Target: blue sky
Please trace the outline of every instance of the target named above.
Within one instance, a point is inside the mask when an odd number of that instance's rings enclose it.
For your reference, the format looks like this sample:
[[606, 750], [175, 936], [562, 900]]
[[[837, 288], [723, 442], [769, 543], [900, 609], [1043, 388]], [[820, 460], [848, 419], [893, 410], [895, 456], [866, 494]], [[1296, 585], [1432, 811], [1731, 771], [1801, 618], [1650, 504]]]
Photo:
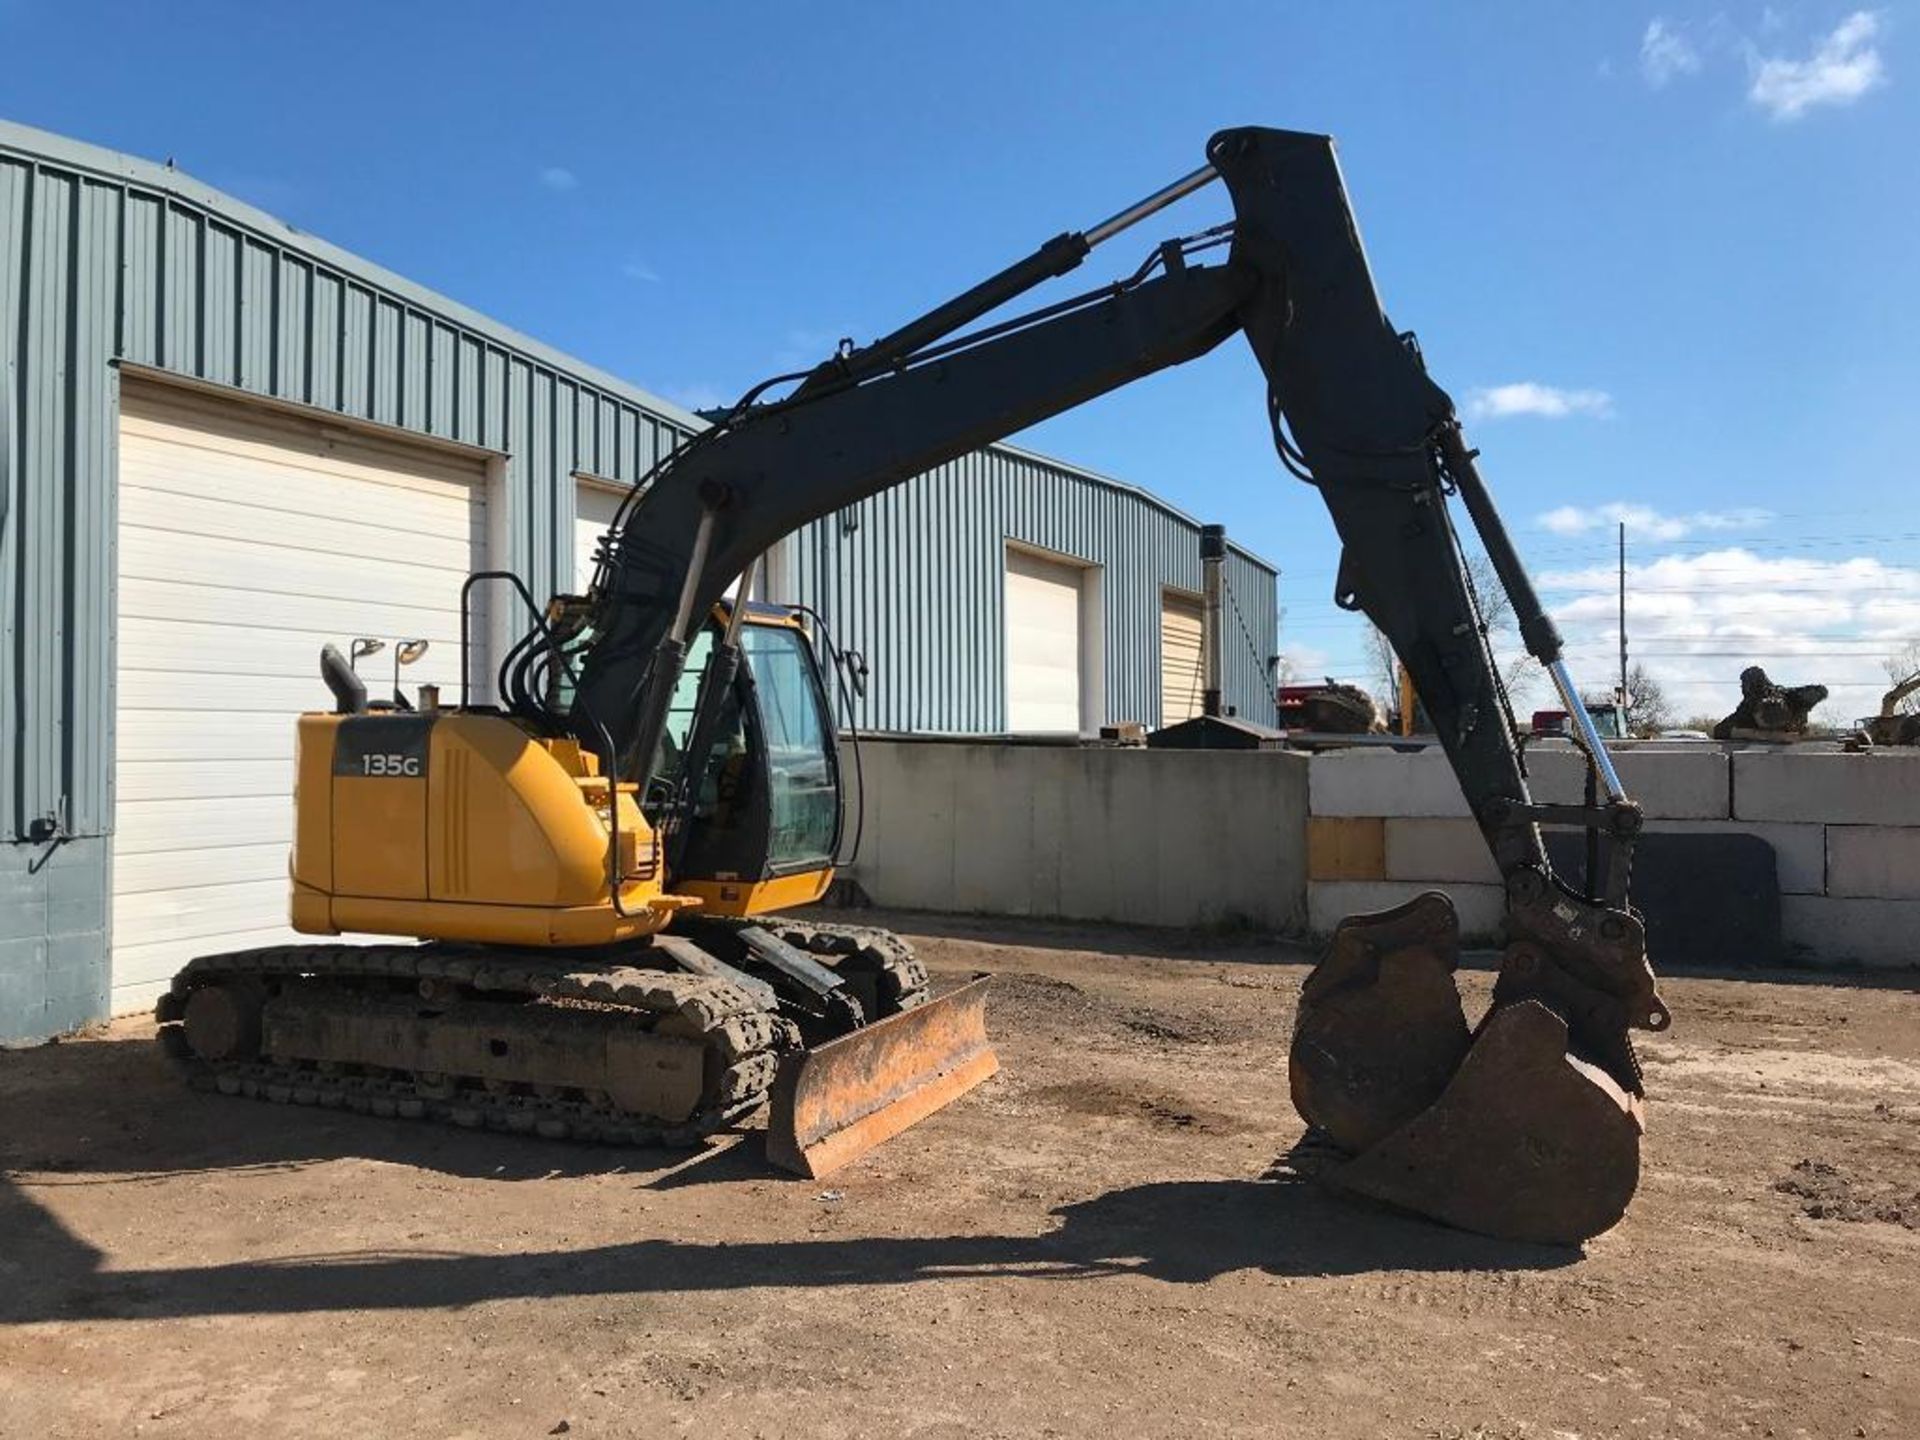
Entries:
[[[1262, 123], [1334, 133], [1384, 297], [1463, 408], [1497, 495], [1574, 640], [1575, 665], [1596, 686], [1611, 679], [1613, 515], [1629, 519], [1635, 647], [1686, 711], [1729, 709], [1744, 652], [1791, 679], [1826, 679], [1846, 715], [1870, 710], [1881, 655], [1920, 635], [1920, 533], [1910, 461], [1920, 447], [1920, 178], [1914, 9], [1896, 4], [1560, 5], [1005, 4], [790, 5], [98, 5], [0, 0], [0, 115], [178, 165], [182, 170], [683, 404], [709, 404], [851, 337], [869, 339], [1066, 228], [1082, 227], [1199, 163], [1205, 136], [1223, 124]], [[1364, 674], [1359, 627], [1330, 606], [1334, 541], [1318, 499], [1274, 462], [1257, 369], [1238, 343], [1030, 431], [1023, 442], [1149, 487], [1280, 564], [1285, 645], [1306, 669]], [[1225, 218], [1215, 189], [1099, 252], [1069, 285], [1131, 270], [1152, 240]]]

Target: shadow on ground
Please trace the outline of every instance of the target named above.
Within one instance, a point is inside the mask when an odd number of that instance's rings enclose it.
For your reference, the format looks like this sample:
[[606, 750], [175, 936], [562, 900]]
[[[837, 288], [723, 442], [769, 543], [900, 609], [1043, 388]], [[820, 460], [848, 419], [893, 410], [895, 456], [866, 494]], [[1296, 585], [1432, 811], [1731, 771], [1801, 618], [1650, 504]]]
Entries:
[[687, 1151], [610, 1151], [289, 1107], [266, 1107], [185, 1090], [150, 1042], [65, 1044], [0, 1055], [0, 1323], [447, 1307], [501, 1299], [896, 1284], [961, 1277], [1002, 1277], [1045, 1284], [1127, 1274], [1187, 1285], [1245, 1269], [1277, 1275], [1325, 1275], [1409, 1268], [1429, 1271], [1558, 1267], [1578, 1259], [1577, 1252], [1493, 1242], [1335, 1200], [1280, 1169], [1260, 1179], [1165, 1182], [1128, 1187], [1053, 1211], [1054, 1227], [1038, 1234], [820, 1238], [737, 1243], [640, 1238], [626, 1243], [520, 1253], [362, 1252], [165, 1269], [123, 1270], [41, 1206], [56, 1187], [149, 1184], [190, 1172], [274, 1176], [350, 1156], [427, 1169], [484, 1183], [620, 1171], [649, 1189], [766, 1180], [758, 1135], [707, 1151], [690, 1166]]
[[1461, 1271], [1557, 1268], [1578, 1261], [1579, 1252], [1492, 1241], [1338, 1203], [1297, 1178], [1179, 1182], [1130, 1186], [1053, 1211], [1058, 1227], [1038, 1235], [835, 1238], [736, 1243], [643, 1239], [612, 1245], [502, 1255], [420, 1251], [323, 1255], [275, 1261], [137, 1271], [100, 1270], [100, 1254], [67, 1233], [19, 1189], [0, 1184], [0, 1232], [7, 1236], [12, 1281], [0, 1301], [0, 1322], [165, 1318], [192, 1316], [457, 1307], [505, 1299], [853, 1286], [996, 1277], [1048, 1284], [1127, 1275], [1192, 1285], [1245, 1269], [1278, 1276], [1337, 1275], [1386, 1270]]

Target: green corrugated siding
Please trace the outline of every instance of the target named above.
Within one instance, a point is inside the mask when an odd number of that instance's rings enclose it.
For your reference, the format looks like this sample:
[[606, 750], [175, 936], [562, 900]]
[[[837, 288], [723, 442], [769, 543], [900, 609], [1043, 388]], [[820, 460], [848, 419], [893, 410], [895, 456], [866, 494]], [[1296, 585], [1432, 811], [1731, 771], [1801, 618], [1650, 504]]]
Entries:
[[[791, 597], [823, 613], [841, 645], [864, 653], [871, 671], [867, 695], [856, 711], [865, 728], [901, 732], [998, 733], [1006, 728], [1004, 558], [1006, 541], [1017, 541], [1097, 564], [1102, 570], [1106, 719], [1159, 724], [1161, 590], [1168, 586], [1200, 592], [1199, 524], [1139, 490], [1002, 445], [967, 456], [802, 528], [792, 543]], [[1262, 560], [1231, 548], [1226, 579], [1235, 604], [1226, 606], [1225, 700], [1248, 719], [1270, 724], [1276, 720], [1267, 660], [1277, 649], [1276, 573]]]

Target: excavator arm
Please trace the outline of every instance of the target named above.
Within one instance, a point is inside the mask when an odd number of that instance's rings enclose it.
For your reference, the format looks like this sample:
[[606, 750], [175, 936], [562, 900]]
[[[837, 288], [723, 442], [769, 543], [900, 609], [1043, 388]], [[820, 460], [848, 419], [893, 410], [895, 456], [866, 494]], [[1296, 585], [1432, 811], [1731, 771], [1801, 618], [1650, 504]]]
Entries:
[[[1343, 924], [1304, 989], [1291, 1057], [1295, 1102], [1339, 1158], [1326, 1172], [1333, 1183], [1470, 1228], [1529, 1239], [1580, 1240], [1617, 1220], [1637, 1180], [1641, 1085], [1628, 1031], [1667, 1025], [1626, 888], [1639, 816], [1589, 721], [1577, 736], [1591, 767], [1585, 804], [1536, 803], [1450, 511], [1457, 497], [1514, 606], [1528, 651], [1546, 667], [1576, 720], [1586, 720], [1548, 618], [1504, 530], [1447, 395], [1428, 375], [1413, 337], [1395, 330], [1381, 307], [1328, 137], [1247, 127], [1215, 135], [1202, 169], [1090, 230], [1068, 234], [884, 339], [828, 359], [777, 400], [753, 393], [670, 459], [632, 497], [605, 541], [590, 600], [591, 638], [564, 723], [628, 779], [649, 780], [695, 623], [774, 543], [803, 524], [1242, 333], [1266, 376], [1276, 445], [1285, 464], [1322, 494], [1343, 544], [1335, 600], [1377, 624], [1408, 669], [1507, 887], [1508, 937], [1491, 1011], [1469, 1032], [1453, 982], [1459, 936], [1451, 905], [1438, 894]], [[1218, 177], [1233, 200], [1232, 225], [1162, 245], [1131, 278], [953, 339], [965, 326], [1081, 262], [1095, 245]], [[1540, 835], [1542, 824], [1580, 827], [1588, 836], [1586, 876], [1578, 890], [1553, 871]], [[722, 647], [708, 666], [698, 710], [717, 707], [738, 661]], [[508, 686], [515, 709], [543, 703]]]

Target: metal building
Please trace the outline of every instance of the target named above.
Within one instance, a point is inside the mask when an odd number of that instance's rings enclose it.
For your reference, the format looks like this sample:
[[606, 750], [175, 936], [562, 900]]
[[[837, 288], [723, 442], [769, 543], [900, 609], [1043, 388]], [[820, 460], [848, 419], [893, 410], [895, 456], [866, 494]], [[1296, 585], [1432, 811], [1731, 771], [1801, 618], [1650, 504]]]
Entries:
[[[190, 955], [284, 941], [292, 715], [321, 701], [314, 660], [321, 642], [365, 634], [389, 643], [366, 667], [376, 685], [402, 638], [431, 642], [408, 676], [458, 690], [459, 583], [472, 568], [513, 568], [537, 596], [572, 587], [619, 493], [701, 423], [697, 417], [199, 184], [175, 170], [0, 121], [0, 972], [0, 1041], [38, 1037], [145, 1004]], [[874, 729], [1080, 731], [1110, 720], [1178, 719], [1198, 575], [1197, 526], [1143, 492], [1015, 449], [996, 446], [807, 528], [771, 560], [773, 590], [817, 607], [872, 671], [859, 719]], [[1273, 570], [1239, 553], [1231, 577], [1244, 632], [1229, 636], [1229, 700], [1255, 719], [1269, 719], [1265, 658], [1276, 646]], [[502, 605], [479, 623], [481, 649], [497, 649], [512, 622]]]
[[[773, 557], [772, 595], [798, 597], [823, 612], [840, 647], [861, 652], [870, 672], [865, 696], [854, 707], [862, 728], [900, 732], [1096, 732], [1104, 724], [1133, 720], [1152, 728], [1200, 713], [1201, 579], [1198, 523], [1143, 490], [1007, 444], [967, 456], [802, 529]], [[1241, 714], [1268, 724], [1275, 720], [1268, 658], [1277, 650], [1276, 576], [1272, 566], [1243, 550], [1229, 550], [1225, 697]]]

